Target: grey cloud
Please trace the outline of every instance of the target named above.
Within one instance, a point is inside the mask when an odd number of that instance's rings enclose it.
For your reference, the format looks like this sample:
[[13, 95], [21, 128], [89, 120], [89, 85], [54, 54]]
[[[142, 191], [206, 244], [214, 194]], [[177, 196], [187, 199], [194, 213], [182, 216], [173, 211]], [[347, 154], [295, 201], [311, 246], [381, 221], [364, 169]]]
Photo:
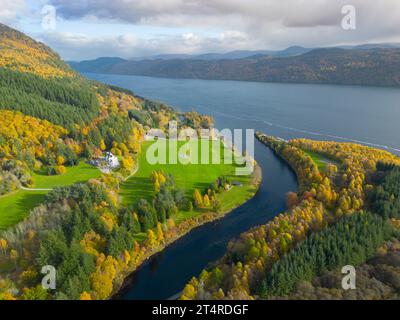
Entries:
[[212, 37], [207, 37], [192, 33], [185, 33], [177, 36], [161, 35], [157, 38], [144, 39], [135, 34], [128, 34], [112, 37], [91, 37], [81, 34], [54, 32], [49, 32], [39, 35], [35, 35], [37, 39], [49, 45], [57, 51], [61, 53], [64, 59], [69, 60], [78, 60], [91, 59], [102, 56], [117, 56], [127, 58], [139, 57], [159, 54], [160, 53], [176, 53], [193, 54], [201, 52], [219, 52], [240, 49], [255, 49], [257, 44], [248, 38], [246, 34], [235, 31], [227, 31]]
[[19, 15], [27, 11], [27, 5], [25, 0], [1, 0], [0, 11], [0, 22], [8, 24], [13, 24], [15, 23], [18, 16]]
[[[143, 39], [138, 35], [131, 35], [97, 38], [80, 35], [63, 34], [58, 37], [48, 35], [44, 36], [45, 41], [59, 50], [66, 58], [88, 58], [103, 55], [116, 55], [127, 57], [164, 53], [198, 53], [210, 51], [225, 51], [241, 49], [280, 49], [293, 45], [301, 45], [310, 47], [385, 41], [400, 42], [400, 0], [386, 0], [378, 2], [374, 0], [111, 0], [88, 0], [82, 1], [60, 0], [47, 0], [57, 7], [58, 14], [66, 20], [87, 19], [95, 23], [97, 18], [103, 23], [110, 21], [137, 25], [141, 24], [166, 28], [179, 27], [192, 31], [180, 36], [153, 35], [150, 39]], [[357, 10], [357, 31], [344, 31], [341, 27], [342, 5], [353, 4]], [[219, 35], [205, 36], [202, 30], [221, 30]]]
[[272, 0], [150, 0], [89, 0], [81, 1], [59, 0], [50, 0], [50, 3], [57, 7], [59, 14], [66, 19], [76, 19], [89, 16], [105, 19], [116, 20], [132, 23], [139, 23], [151, 21], [164, 22], [166, 27], [174, 23], [174, 16], [179, 21], [184, 21], [187, 26], [199, 22], [200, 18], [219, 17], [219, 24], [223, 26], [225, 18], [236, 17], [240, 16], [244, 20], [257, 21], [261, 23], [279, 21], [288, 27], [330, 25], [335, 24], [340, 16], [341, 6], [351, 4], [366, 12], [373, 12], [382, 8], [398, 8], [400, 4], [397, 0], [386, 0], [378, 2], [371, 0]]
[[[386, 0], [378, 2], [374, 0], [248, 0], [115, 0], [90, 0], [82, 1], [58, 0], [48, 0], [57, 7], [59, 15], [66, 19], [77, 19], [87, 17], [137, 24], [155, 25], [167, 28], [177, 26], [188, 28], [194, 27], [217, 28], [228, 30], [235, 30], [248, 33], [249, 37], [254, 36], [260, 37], [272, 28], [277, 29], [282, 32], [290, 32], [294, 29], [315, 28], [339, 28], [342, 16], [341, 11], [342, 6], [349, 4], [354, 5], [360, 18], [360, 27], [374, 33], [379, 30], [386, 31], [389, 26], [400, 26], [399, 12], [400, 8], [400, 0]], [[381, 19], [371, 26], [367, 21], [375, 20], [376, 15]]]

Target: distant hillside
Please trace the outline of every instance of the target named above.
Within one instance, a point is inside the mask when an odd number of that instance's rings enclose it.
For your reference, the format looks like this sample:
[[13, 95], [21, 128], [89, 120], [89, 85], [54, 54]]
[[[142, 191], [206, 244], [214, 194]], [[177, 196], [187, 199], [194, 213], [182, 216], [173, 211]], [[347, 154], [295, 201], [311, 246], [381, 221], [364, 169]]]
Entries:
[[208, 61], [215, 60], [228, 60], [241, 59], [259, 55], [267, 55], [276, 57], [281, 56], [293, 56], [303, 54], [312, 50], [313, 49], [306, 48], [299, 46], [293, 46], [283, 50], [237, 50], [225, 53], [208, 53], [195, 55], [185, 54], [162, 54], [153, 56], [149, 56], [140, 58], [128, 59], [129, 60], [137, 61], [150, 60], [171, 60], [175, 59], [186, 60], [204, 60]]
[[79, 72], [91, 72], [95, 69], [97, 73], [108, 73], [108, 70], [114, 66], [115, 65], [124, 63], [128, 61], [121, 58], [105, 57], [103, 58], [99, 58], [94, 60], [78, 62], [68, 62], [71, 67], [77, 70], [79, 70]]
[[[68, 131], [68, 137], [80, 143], [79, 150], [84, 153], [84, 157], [91, 157], [95, 151], [106, 146], [108, 150], [117, 143], [132, 145], [129, 139], [134, 126], [163, 127], [167, 124], [169, 119], [175, 119], [179, 116], [173, 109], [163, 104], [138, 97], [128, 90], [95, 82], [82, 77], [60, 58], [60, 56], [47, 46], [30, 38], [26, 35], [0, 23], [0, 110], [11, 111], [42, 120], [46, 120], [52, 124], [62, 127]], [[100, 59], [91, 63], [91, 67], [96, 68], [111, 66], [116, 63], [126, 61], [118, 58]], [[4, 156], [0, 149], [0, 164]], [[0, 133], [0, 146], [4, 140]], [[17, 143], [15, 149], [21, 149]], [[28, 157], [33, 158], [30, 153]]]
[[283, 54], [280, 56], [258, 55], [240, 59], [209, 60], [193, 59], [183, 59], [130, 61], [126, 60], [114, 61], [106, 59], [107, 64], [101, 64], [99, 60], [94, 63], [89, 61], [71, 64], [75, 69], [81, 72], [85, 72], [149, 76], [175, 78], [186, 78], [272, 82], [309, 83], [384, 86], [400, 86], [400, 49], [395, 47], [370, 48], [363, 46], [358, 49], [349, 49], [335, 48], [317, 49], [298, 55], [294, 55], [289, 52], [287, 56]]
[[109, 73], [112, 68], [117, 65], [127, 64], [132, 61], [140, 62], [141, 61], [155, 61], [159, 60], [163, 61], [170, 60], [200, 60], [204, 61], [227, 60], [245, 59], [246, 58], [265, 55], [277, 57], [283, 57], [300, 55], [313, 50], [298, 46], [294, 46], [280, 51], [274, 51], [260, 50], [256, 51], [244, 50], [239, 50], [226, 53], [209, 53], [197, 55], [181, 54], [162, 54], [153, 56], [130, 59], [124, 59], [117, 57], [102, 57], [92, 60], [87, 60], [79, 62], [71, 61], [68, 62], [71, 67], [81, 72]]

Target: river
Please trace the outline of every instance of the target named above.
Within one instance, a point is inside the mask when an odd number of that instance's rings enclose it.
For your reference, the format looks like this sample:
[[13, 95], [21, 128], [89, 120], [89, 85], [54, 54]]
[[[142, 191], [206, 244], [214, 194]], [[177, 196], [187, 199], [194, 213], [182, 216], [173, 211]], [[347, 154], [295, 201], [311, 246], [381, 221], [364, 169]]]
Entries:
[[[136, 94], [150, 99], [162, 101], [182, 111], [196, 110], [214, 117], [218, 128], [244, 129], [249, 128], [285, 138], [304, 137], [315, 139], [359, 142], [400, 154], [400, 127], [398, 123], [400, 116], [400, 90], [388, 88], [375, 88], [311, 85], [281, 84], [223, 81], [167, 79], [133, 76], [86, 74], [88, 78], [130, 89]], [[285, 209], [285, 194], [289, 191], [297, 191], [297, 185], [295, 175], [288, 166], [264, 146], [256, 142], [255, 157], [263, 172], [263, 181], [255, 197], [220, 220], [200, 227], [180, 239], [162, 252], [144, 263], [129, 279], [129, 284], [118, 297], [122, 299], [167, 299], [179, 292], [192, 276], [196, 276], [209, 264], [223, 256], [228, 241], [254, 226], [263, 224]]]

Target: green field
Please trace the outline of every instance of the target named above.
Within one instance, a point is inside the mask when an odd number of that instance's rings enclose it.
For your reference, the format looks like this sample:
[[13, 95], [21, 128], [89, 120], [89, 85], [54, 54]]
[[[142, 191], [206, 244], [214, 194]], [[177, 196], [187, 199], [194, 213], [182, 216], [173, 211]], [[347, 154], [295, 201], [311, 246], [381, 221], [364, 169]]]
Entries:
[[101, 173], [97, 168], [86, 163], [82, 161], [77, 166], [73, 167], [67, 167], [67, 172], [62, 175], [58, 175], [50, 176], [42, 174], [37, 173], [33, 173], [32, 177], [34, 181], [34, 185], [33, 188], [52, 188], [69, 185], [80, 182], [84, 182], [94, 178], [100, 177]]
[[[17, 190], [17, 191], [0, 197], [0, 230], [3, 230], [17, 223], [26, 217], [31, 209], [32, 209], [42, 202], [48, 191]], [[34, 182], [33, 188], [42, 189], [50, 189], [69, 185], [80, 182], [84, 182], [92, 178], [100, 177], [101, 173], [98, 169], [83, 162], [80, 162], [78, 166], [72, 167], [68, 167], [65, 174], [57, 176], [48, 176], [37, 173], [33, 173], [32, 175]]]
[[[235, 176], [235, 170], [238, 166], [234, 164], [225, 163], [217, 164], [183, 164], [178, 162], [178, 164], [150, 164], [146, 158], [146, 154], [153, 142], [144, 142], [142, 146], [142, 151], [139, 158], [139, 168], [138, 172], [124, 183], [121, 188], [121, 192], [122, 200], [124, 205], [130, 205], [135, 203], [142, 198], [151, 200], [154, 195], [154, 186], [151, 180], [151, 173], [156, 170], [161, 170], [165, 173], [172, 174], [177, 186], [186, 192], [187, 196], [191, 197], [195, 188], [197, 188], [202, 192], [213, 182], [220, 176], [227, 176], [233, 181], [237, 181], [243, 184], [243, 186], [233, 187], [230, 191], [222, 193], [219, 198], [222, 205], [222, 210], [227, 210], [242, 203], [254, 193], [254, 186], [250, 186], [251, 176]], [[194, 140], [187, 144], [185, 141], [178, 141], [178, 159], [182, 159], [182, 155], [190, 155], [195, 159], [195, 152], [197, 145], [197, 140]], [[225, 149], [227, 155], [232, 155], [232, 151], [224, 148], [223, 144], [219, 142], [214, 145], [210, 144], [208, 150], [208, 155], [209, 159], [220, 154], [220, 158], [223, 159], [223, 154]], [[185, 212], [180, 212], [177, 218], [178, 222], [190, 213]], [[181, 149], [184, 145], [189, 145], [186, 151]], [[167, 150], [162, 150], [169, 158], [168, 147]], [[202, 154], [200, 145], [198, 154]], [[205, 152], [208, 149], [204, 148]], [[185, 162], [188, 159], [184, 158]]]
[[23, 219], [27, 216], [30, 210], [43, 201], [46, 193], [46, 191], [31, 191], [20, 190], [0, 197], [0, 230], [5, 229], [17, 223]]
[[311, 157], [314, 162], [318, 167], [320, 169], [324, 170], [326, 167], [328, 163], [330, 163], [332, 162], [328, 159], [317, 153], [309, 151], [304, 151], [305, 153]]
[[[193, 190], [197, 188], [202, 191], [220, 176], [227, 176], [233, 181], [241, 182], [243, 186], [234, 187], [229, 191], [223, 193], [218, 196], [221, 203], [221, 210], [227, 211], [246, 201], [254, 194], [255, 187], [250, 184], [251, 176], [235, 176], [235, 170], [239, 165], [226, 163], [216, 164], [157, 164], [153, 165], [147, 162], [146, 157], [147, 151], [151, 146], [153, 142], [143, 142], [142, 151], [139, 158], [139, 168], [136, 174], [128, 179], [121, 187], [121, 194], [124, 205], [134, 204], [141, 198], [151, 200], [154, 195], [154, 187], [150, 177], [153, 170], [159, 170], [173, 175], [177, 186], [185, 191], [188, 197], [192, 196]], [[27, 216], [30, 210], [42, 202], [49, 190], [20, 190], [0, 197], [0, 231], [16, 224]], [[33, 189], [51, 189], [89, 180], [100, 176], [101, 172], [97, 169], [81, 161], [77, 167], [68, 167], [65, 174], [58, 176], [48, 176], [37, 172], [32, 174], [34, 182]], [[190, 162], [190, 157], [195, 157], [197, 149], [200, 156], [202, 154], [200, 144], [198, 148], [195, 140], [189, 143], [178, 141], [178, 161], [185, 161]], [[210, 144], [205, 154], [209, 157], [209, 162], [214, 157], [223, 159], [224, 150], [229, 157], [233, 152], [224, 148], [220, 142], [214, 145]], [[198, 210], [191, 212], [180, 212], [176, 218], [177, 223], [189, 216], [201, 214]], [[168, 147], [163, 152], [169, 157]], [[189, 146], [185, 149], [181, 149], [184, 145]]]

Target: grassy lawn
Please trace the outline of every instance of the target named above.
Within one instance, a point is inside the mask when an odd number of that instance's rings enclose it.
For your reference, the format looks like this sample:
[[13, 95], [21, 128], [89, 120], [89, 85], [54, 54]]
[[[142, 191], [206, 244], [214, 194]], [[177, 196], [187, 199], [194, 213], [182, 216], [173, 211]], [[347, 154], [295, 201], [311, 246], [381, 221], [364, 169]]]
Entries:
[[221, 204], [221, 211], [225, 212], [237, 207], [254, 196], [254, 195], [257, 190], [256, 186], [252, 185], [250, 177], [240, 177], [235, 181], [239, 181], [244, 185], [240, 187], [238, 186], [233, 186], [230, 190], [219, 195], [218, 198]]
[[[142, 151], [139, 158], [139, 169], [137, 173], [126, 181], [122, 186], [120, 194], [124, 205], [130, 205], [136, 203], [139, 199], [144, 198], [150, 201], [154, 195], [154, 186], [150, 178], [151, 174], [154, 170], [159, 170], [173, 175], [177, 186], [186, 192], [187, 196], [191, 198], [195, 187], [202, 192], [213, 182], [220, 176], [227, 176], [233, 181], [241, 182], [243, 186], [235, 186], [230, 190], [219, 195], [222, 211], [227, 211], [244, 202], [254, 194], [255, 187], [250, 184], [251, 176], [235, 176], [235, 170], [238, 166], [235, 164], [224, 163], [218, 164], [183, 164], [178, 162], [178, 164], [165, 164], [150, 164], [146, 158], [146, 153], [154, 142], [144, 142], [142, 146]], [[186, 156], [191, 155], [195, 158], [195, 151], [198, 145], [196, 139], [188, 144], [184, 141], [178, 141], [178, 159], [182, 159], [187, 160]], [[225, 150], [227, 155], [232, 155], [232, 151], [225, 148], [219, 141], [215, 146], [210, 143], [208, 150], [204, 148], [208, 153], [209, 159], [220, 154], [221, 160]], [[177, 223], [189, 217], [201, 214], [203, 213], [198, 211], [189, 212], [181, 211], [175, 218]], [[169, 157], [168, 147], [167, 150], [161, 150], [167, 154], [167, 160]], [[185, 145], [188, 145], [188, 151], [181, 148]], [[198, 148], [200, 154], [200, 145]]]
[[30, 191], [20, 190], [0, 197], [0, 230], [4, 230], [13, 225], [14, 225], [26, 217], [31, 209], [32, 209], [43, 201], [46, 193], [46, 191]]
[[333, 163], [330, 160], [317, 153], [309, 151], [305, 151], [303, 150], [306, 154], [310, 156], [315, 163], [316, 165], [317, 163], [318, 168], [324, 170], [326, 167], [328, 163]]
[[[253, 195], [255, 187], [250, 184], [251, 176], [235, 176], [235, 170], [238, 166], [234, 164], [224, 163], [223, 158], [224, 151], [228, 155], [232, 154], [231, 150], [225, 149], [221, 143], [210, 144], [203, 154], [208, 155], [211, 163], [211, 159], [220, 157], [222, 160], [220, 164], [183, 164], [179, 161], [190, 162], [190, 158], [196, 156], [196, 151], [201, 155], [201, 146], [194, 140], [188, 144], [182, 141], [178, 141], [178, 164], [150, 164], [146, 159], [146, 154], [153, 142], [144, 142], [142, 146], [142, 152], [139, 158], [139, 171], [121, 186], [121, 194], [124, 205], [134, 204], [141, 198], [151, 200], [154, 195], [154, 187], [150, 177], [153, 170], [161, 170], [174, 176], [177, 186], [185, 191], [188, 197], [192, 197], [193, 190], [197, 188], [203, 192], [205, 188], [221, 176], [227, 176], [233, 181], [239, 181], [243, 186], [234, 186], [231, 190], [218, 195], [222, 211], [227, 211], [246, 201]], [[32, 209], [42, 202], [48, 191], [20, 190], [0, 197], [0, 231], [14, 225], [26, 217]], [[65, 174], [58, 176], [49, 176], [37, 172], [32, 175], [34, 182], [33, 188], [40, 189], [50, 189], [85, 181], [101, 176], [101, 171], [81, 161], [77, 167], [68, 167]], [[176, 217], [177, 223], [189, 217], [202, 214], [200, 211], [186, 212], [181, 211]], [[169, 157], [168, 147], [166, 143], [166, 150], [160, 150]], [[137, 235], [139, 240], [146, 235]]]
[[75, 183], [84, 182], [94, 178], [101, 177], [101, 172], [97, 168], [86, 163], [82, 161], [77, 166], [73, 167], [67, 167], [67, 171], [65, 174], [61, 175], [48, 176], [48, 175], [37, 173], [33, 173], [32, 175], [34, 182], [34, 188], [52, 188], [64, 186], [71, 185]]
[[[17, 223], [26, 217], [31, 209], [32, 209], [42, 202], [48, 191], [39, 191], [19, 190], [17, 191], [0, 197], [0, 230], [3, 230]], [[65, 174], [58, 176], [48, 176], [36, 173], [32, 175], [34, 182], [34, 188], [41, 189], [48, 189], [65, 186], [80, 182], [84, 182], [92, 178], [100, 177], [101, 173], [99, 170], [83, 162], [81, 162], [77, 167], [68, 167]]]

